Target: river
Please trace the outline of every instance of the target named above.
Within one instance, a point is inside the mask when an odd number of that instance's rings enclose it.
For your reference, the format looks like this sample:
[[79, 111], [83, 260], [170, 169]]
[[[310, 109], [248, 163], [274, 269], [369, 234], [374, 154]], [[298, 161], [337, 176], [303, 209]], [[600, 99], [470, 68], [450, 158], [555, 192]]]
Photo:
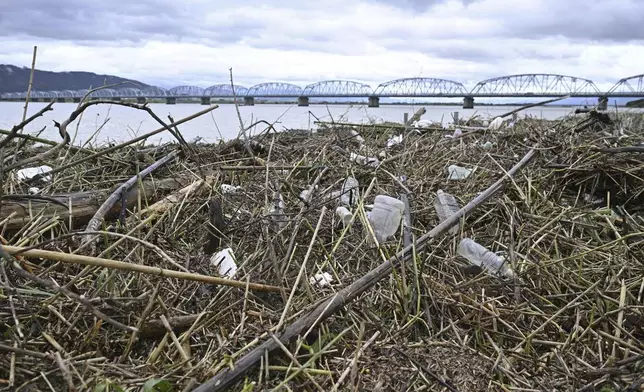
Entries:
[[[377, 108], [369, 108], [365, 105], [312, 105], [308, 107], [299, 107], [294, 104], [260, 104], [253, 106], [240, 106], [241, 117], [246, 126], [258, 120], [277, 122], [275, 126], [278, 131], [286, 129], [306, 129], [315, 128], [316, 117], [323, 121], [352, 122], [367, 123], [371, 120], [401, 122], [406, 111], [410, 115], [424, 105], [390, 105]], [[144, 111], [115, 105], [96, 105], [87, 109], [81, 119], [76, 120], [67, 128], [72, 136], [74, 145], [82, 145], [89, 141], [95, 146], [111, 142], [121, 142], [158, 128], [159, 124]], [[192, 140], [200, 136], [204, 142], [215, 142], [222, 139], [226, 140], [237, 137], [239, 130], [239, 121], [234, 104], [223, 104], [211, 112], [178, 127], [186, 140]], [[486, 118], [507, 112], [515, 108], [510, 106], [479, 106], [472, 109], [464, 109], [460, 106], [437, 106], [425, 105], [427, 111], [423, 118], [432, 121], [441, 121], [445, 124], [452, 121], [451, 113], [457, 111], [462, 119], [476, 114]], [[25, 128], [25, 132], [52, 140], [60, 140], [57, 129], [53, 125], [53, 120], [61, 122], [75, 109], [77, 104], [69, 103], [55, 103], [52, 110], [38, 118]], [[149, 105], [159, 117], [167, 122], [169, 114], [176, 120], [202, 110], [207, 107], [197, 104], [184, 104], [168, 105], [159, 103]], [[22, 120], [24, 103], [14, 102], [0, 102], [0, 129], [9, 129]], [[574, 113], [575, 107], [536, 107], [521, 112], [521, 116], [532, 116], [547, 119], [556, 119]], [[149, 139], [149, 143], [166, 142], [172, 140], [168, 132], [163, 132]], [[34, 102], [28, 105], [28, 116], [36, 112], [47, 104]], [[266, 126], [258, 125], [254, 132], [261, 132]]]

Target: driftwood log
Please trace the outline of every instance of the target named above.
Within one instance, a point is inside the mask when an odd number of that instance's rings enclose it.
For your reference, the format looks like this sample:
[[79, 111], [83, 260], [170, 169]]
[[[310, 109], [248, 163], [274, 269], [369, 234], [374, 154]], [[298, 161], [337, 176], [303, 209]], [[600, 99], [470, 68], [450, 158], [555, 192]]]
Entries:
[[[27, 200], [23, 201], [11, 200], [2, 200], [2, 207], [0, 211], [0, 221], [7, 219], [6, 230], [10, 232], [21, 229], [25, 225], [33, 222], [33, 218], [39, 215], [46, 219], [57, 217], [66, 224], [71, 214], [74, 225], [85, 225], [114, 190], [114, 188], [49, 196], [61, 203], [55, 203], [45, 200]], [[161, 198], [194, 182], [195, 178], [194, 174], [187, 174], [158, 180], [143, 181], [141, 195], [148, 203], [153, 203]], [[130, 208], [136, 205], [139, 187], [136, 185], [125, 194], [126, 207]], [[112, 219], [117, 216], [121, 208], [120, 202], [105, 215], [106, 219]], [[61, 204], [69, 206], [71, 201], [71, 207], [63, 207]]]

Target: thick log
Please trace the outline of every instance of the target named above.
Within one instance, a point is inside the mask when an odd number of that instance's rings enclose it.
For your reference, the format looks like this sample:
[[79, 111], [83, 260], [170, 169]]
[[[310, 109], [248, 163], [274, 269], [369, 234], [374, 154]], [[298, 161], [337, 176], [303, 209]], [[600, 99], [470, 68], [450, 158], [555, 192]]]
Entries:
[[[68, 206], [71, 199], [71, 210], [58, 204], [43, 200], [32, 200], [21, 202], [13, 200], [3, 200], [0, 212], [0, 222], [15, 213], [6, 223], [6, 230], [11, 231], [18, 230], [28, 223], [36, 216], [42, 216], [46, 218], [58, 217], [62, 222], [67, 223], [71, 214], [74, 225], [81, 225], [87, 223], [113, 191], [116, 188], [64, 194], [50, 196]], [[172, 192], [186, 186], [195, 180], [194, 175], [184, 175], [160, 180], [142, 181], [141, 197], [149, 203], [153, 203]], [[127, 208], [135, 207], [138, 196], [138, 184], [125, 194]], [[117, 216], [121, 208], [121, 203], [117, 203], [106, 215], [106, 219], [112, 219]]]

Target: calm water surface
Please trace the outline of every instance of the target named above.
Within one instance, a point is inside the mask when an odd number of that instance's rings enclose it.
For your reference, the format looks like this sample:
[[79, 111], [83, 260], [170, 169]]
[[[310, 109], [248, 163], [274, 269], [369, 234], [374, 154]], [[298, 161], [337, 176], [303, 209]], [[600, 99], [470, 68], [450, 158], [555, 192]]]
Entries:
[[[280, 131], [286, 129], [315, 129], [315, 116], [323, 121], [351, 122], [366, 123], [373, 121], [392, 121], [401, 122], [406, 111], [410, 115], [424, 105], [408, 106], [399, 105], [369, 108], [365, 105], [312, 105], [308, 107], [299, 107], [294, 104], [275, 105], [271, 104], [239, 107], [243, 122], [247, 126], [258, 120], [276, 122], [276, 129]], [[81, 119], [76, 120], [67, 128], [74, 139], [73, 144], [81, 145], [89, 141], [93, 145], [124, 141], [159, 128], [159, 124], [144, 111], [113, 105], [97, 105], [87, 109]], [[198, 136], [207, 142], [215, 142], [222, 139], [226, 140], [237, 137], [239, 130], [239, 121], [234, 104], [223, 104], [211, 112], [178, 127], [186, 140], [192, 140]], [[462, 119], [474, 115], [485, 117], [492, 117], [512, 110], [514, 107], [505, 106], [501, 107], [481, 106], [466, 110], [459, 106], [425, 106], [427, 111], [423, 118], [432, 121], [441, 121], [446, 124], [452, 121], [451, 113], [458, 111]], [[60, 140], [57, 130], [53, 125], [53, 120], [61, 122], [74, 110], [77, 104], [71, 103], [54, 103], [54, 110], [35, 120], [24, 130], [28, 133], [52, 140]], [[171, 116], [177, 120], [202, 110], [207, 107], [197, 104], [149, 104], [155, 113], [165, 121]], [[24, 103], [14, 102], [0, 102], [0, 129], [8, 129], [21, 121]], [[522, 111], [520, 116], [530, 116], [548, 119], [561, 118], [574, 112], [575, 107], [538, 107]], [[148, 139], [149, 143], [167, 142], [173, 139], [166, 131]], [[36, 112], [43, 107], [46, 103], [29, 103], [28, 116]], [[266, 126], [260, 124], [252, 131], [261, 132]]]

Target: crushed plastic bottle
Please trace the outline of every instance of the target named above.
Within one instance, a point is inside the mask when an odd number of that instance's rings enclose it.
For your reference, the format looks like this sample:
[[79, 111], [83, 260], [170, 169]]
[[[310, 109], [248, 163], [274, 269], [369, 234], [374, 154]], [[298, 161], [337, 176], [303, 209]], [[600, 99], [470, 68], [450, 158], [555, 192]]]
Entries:
[[359, 197], [359, 184], [357, 180], [353, 177], [347, 177], [343, 183], [341, 190], [341, 203], [346, 206], [354, 206], [358, 204]]
[[374, 232], [376, 239], [379, 243], [385, 241], [396, 233], [399, 227], [404, 211], [404, 204], [401, 200], [385, 195], [377, 195], [374, 200], [373, 208], [368, 214], [368, 220]]
[[380, 163], [380, 161], [375, 157], [369, 157], [351, 152], [350, 155], [350, 161], [367, 166], [377, 167]]
[[[439, 218], [440, 222], [442, 222], [449, 218], [452, 215], [460, 210], [460, 206], [454, 196], [439, 189], [437, 193], [436, 197], [434, 201], [434, 207]], [[449, 230], [449, 234], [457, 234], [459, 229], [459, 225], [453, 225]]]
[[309, 278], [309, 281], [312, 286], [316, 286], [316, 285], [321, 288], [322, 288], [329, 285], [333, 280], [333, 276], [326, 272], [322, 273], [319, 273]]
[[512, 279], [515, 276], [512, 270], [502, 257], [501, 257], [469, 238], [463, 238], [460, 242], [457, 248], [457, 253], [475, 265], [481, 267], [489, 273], [494, 275], [498, 274]]
[[455, 165], [451, 165], [449, 166], [448, 167], [448, 180], [462, 180], [468, 178], [472, 172], [472, 169], [470, 169]]
[[[28, 180], [40, 174], [44, 174], [49, 172], [53, 170], [50, 166], [42, 165], [43, 166], [25, 168], [21, 169], [16, 172], [16, 175], [19, 180]], [[45, 182], [51, 182], [51, 175], [46, 175], [41, 177], [41, 180]]]

